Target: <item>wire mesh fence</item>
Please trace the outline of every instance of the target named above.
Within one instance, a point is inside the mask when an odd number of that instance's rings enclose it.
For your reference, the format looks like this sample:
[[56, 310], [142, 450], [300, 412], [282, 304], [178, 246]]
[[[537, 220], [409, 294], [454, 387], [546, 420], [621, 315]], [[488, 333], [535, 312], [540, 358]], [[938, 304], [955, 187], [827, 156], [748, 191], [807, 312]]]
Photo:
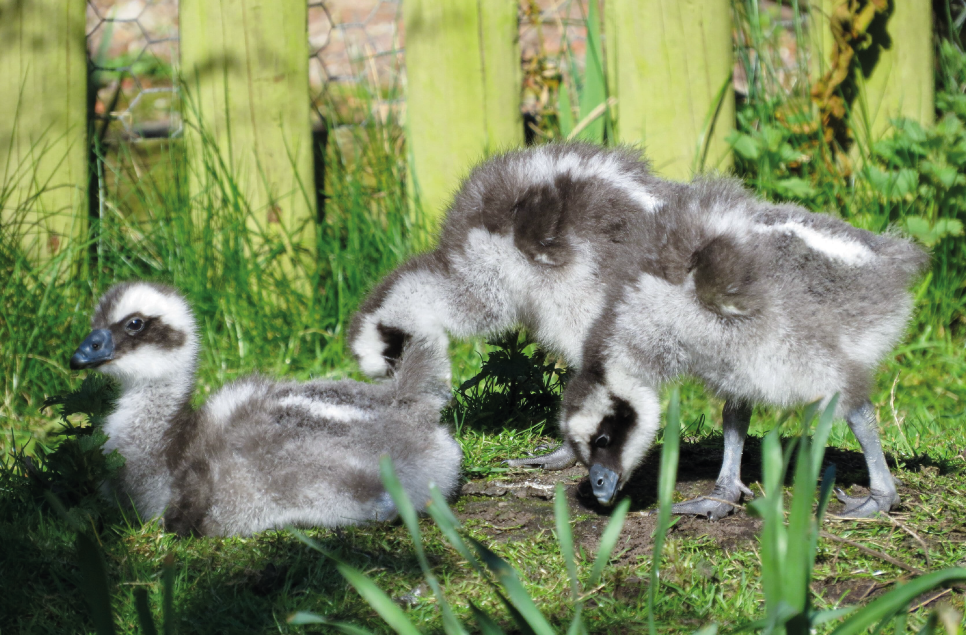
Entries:
[[[103, 139], [107, 132], [128, 140], [179, 136], [183, 130], [180, 101], [176, 78], [179, 61], [178, 0], [87, 0], [87, 33], [92, 96], [91, 111]], [[375, 119], [401, 121], [405, 114], [405, 26], [402, 19], [402, 0], [308, 0], [309, 81], [314, 125], [333, 127], [360, 125]], [[570, 67], [582, 68], [586, 39], [586, 0], [521, 0], [519, 28], [523, 77], [521, 107], [530, 127], [539, 132], [544, 117], [554, 110], [556, 91], [563, 73]]]

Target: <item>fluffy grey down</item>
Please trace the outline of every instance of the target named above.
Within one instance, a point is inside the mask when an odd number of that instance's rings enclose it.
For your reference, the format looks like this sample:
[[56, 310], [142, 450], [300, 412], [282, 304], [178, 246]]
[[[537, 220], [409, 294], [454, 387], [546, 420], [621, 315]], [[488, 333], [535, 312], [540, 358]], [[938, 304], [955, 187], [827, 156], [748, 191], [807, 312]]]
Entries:
[[[869, 467], [871, 496], [854, 500], [843, 495], [846, 516], [864, 516], [893, 507], [899, 500], [883, 454], [869, 397], [876, 367], [904, 334], [914, 304], [908, 289], [927, 263], [927, 255], [910, 241], [895, 235], [870, 233], [829, 216], [811, 213], [797, 206], [758, 201], [735, 182], [722, 179], [697, 180], [668, 202], [663, 214], [643, 218], [635, 230], [636, 260], [625, 263], [623, 279], [609, 285], [611, 298], [585, 343], [583, 368], [566, 389], [562, 427], [579, 458], [600, 476], [591, 480], [600, 501], [609, 504], [650, 448], [660, 423], [659, 386], [682, 375], [697, 377], [727, 402], [724, 413], [726, 457], [713, 497], [735, 502], [749, 490], [740, 482], [740, 454], [754, 403], [788, 407], [819, 400], [826, 403], [838, 392], [837, 416], [845, 418], [861, 444]], [[707, 499], [677, 505], [674, 511], [719, 517], [732, 510], [730, 505]]]
[[[393, 380], [373, 385], [349, 380], [277, 381], [254, 375], [222, 387], [197, 411], [189, 403], [195, 384], [198, 338], [191, 309], [176, 290], [162, 285], [137, 282], [117, 285], [103, 295], [92, 319], [93, 332], [72, 359], [72, 367], [93, 367], [116, 378], [122, 387], [118, 405], [104, 425], [109, 439], [104, 451], [117, 448], [127, 461], [113, 487], [120, 500], [129, 500], [143, 519], [163, 516], [165, 527], [180, 534], [244, 535], [289, 524], [301, 526], [336, 526], [393, 518], [397, 512], [378, 475], [380, 456], [389, 455], [407, 494], [418, 507], [428, 501], [431, 482], [449, 497], [457, 489], [462, 451], [446, 427], [439, 424], [439, 411], [449, 397], [449, 366], [434, 344], [415, 340], [407, 347]], [[105, 360], [87, 343], [96, 334], [112, 341], [113, 354]]]
[[[415, 336], [437, 342], [443, 351], [448, 337], [486, 336], [523, 325], [543, 345], [580, 371], [566, 392], [562, 423], [568, 443], [552, 455], [510, 462], [558, 468], [572, 464], [576, 455], [590, 467], [611, 471], [602, 483], [601, 500], [610, 502], [650, 448], [661, 418], [656, 393], [661, 384], [682, 375], [696, 376], [728, 401], [724, 411], [726, 458], [714, 497], [736, 502], [747, 489], [740, 481], [740, 456], [753, 404], [764, 403], [788, 406], [841, 394], [838, 410], [860, 440], [869, 465], [873, 498], [846, 501], [848, 514], [865, 515], [889, 508], [899, 501], [879, 444], [878, 432], [868, 399], [874, 369], [902, 336], [913, 306], [907, 289], [927, 264], [927, 254], [903, 237], [860, 230], [829, 215], [811, 213], [801, 207], [761, 202], [730, 179], [699, 179], [685, 185], [656, 178], [634, 149], [609, 150], [586, 144], [566, 143], [509, 152], [480, 164], [462, 183], [444, 221], [437, 249], [411, 259], [382, 281], [364, 301], [350, 328], [350, 346], [364, 372], [375, 377], [390, 373], [405, 343]], [[732, 507], [699, 502], [675, 507], [677, 512], [721, 516]]]

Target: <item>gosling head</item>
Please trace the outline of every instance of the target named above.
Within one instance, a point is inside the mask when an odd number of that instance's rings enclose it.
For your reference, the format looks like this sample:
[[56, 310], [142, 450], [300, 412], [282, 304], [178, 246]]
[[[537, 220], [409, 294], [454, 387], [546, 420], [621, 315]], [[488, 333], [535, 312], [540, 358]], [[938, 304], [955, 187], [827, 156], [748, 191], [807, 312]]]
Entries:
[[164, 285], [142, 282], [116, 284], [102, 296], [92, 318], [92, 330], [70, 358], [70, 367], [75, 370], [93, 368], [115, 377], [125, 386], [161, 381], [182, 380], [190, 382], [193, 376], [197, 350], [196, 327], [190, 307], [176, 290]]
[[587, 466], [594, 497], [603, 505], [611, 505], [616, 501], [617, 495], [643, 460], [654, 438], [659, 421], [659, 404], [653, 391], [648, 387], [636, 386], [625, 378], [615, 382], [613, 377], [607, 377], [590, 369], [572, 380], [564, 399], [563, 417], [561, 427], [580, 461]]

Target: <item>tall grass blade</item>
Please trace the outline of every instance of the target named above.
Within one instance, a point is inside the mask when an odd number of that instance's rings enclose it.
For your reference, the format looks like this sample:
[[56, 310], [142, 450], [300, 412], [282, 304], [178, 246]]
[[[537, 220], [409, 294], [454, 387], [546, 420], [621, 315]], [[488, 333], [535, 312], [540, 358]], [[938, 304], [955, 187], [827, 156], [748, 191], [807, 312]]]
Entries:
[[584, 606], [584, 602], [578, 602], [578, 603], [575, 609], [574, 616], [568, 629], [567, 635], [579, 635], [586, 632], [586, 628], [582, 621], [582, 613]]
[[429, 565], [422, 542], [417, 513], [394, 471], [389, 455], [380, 458], [380, 468], [381, 478], [412, 538], [420, 566], [427, 582], [432, 589], [442, 612], [444, 629], [447, 635], [465, 635], [466, 631], [454, 616], [438, 582]]
[[555, 489], [555, 497], [554, 502], [557, 537], [561, 552], [571, 583], [571, 596], [575, 600], [580, 596], [580, 586], [577, 571], [572, 532], [570, 525], [565, 491], [562, 483], [557, 482]]
[[419, 635], [419, 631], [409, 620], [405, 613], [393, 602], [391, 598], [360, 571], [348, 565], [338, 563], [337, 568], [343, 576], [359, 593], [363, 598], [380, 616], [388, 625], [401, 635]]
[[569, 138], [575, 126], [573, 111], [569, 90], [566, 82], [562, 80], [558, 90], [558, 97], [557, 112], [561, 138], [565, 139]]
[[783, 462], [778, 430], [774, 429], [765, 437], [762, 448], [763, 460], [763, 475], [765, 494], [751, 503], [751, 507], [763, 520], [760, 542], [761, 546], [761, 585], [765, 598], [767, 631], [773, 630], [779, 620], [778, 611], [783, 600], [782, 585], [783, 581], [782, 568], [784, 557], [785, 531], [783, 521], [782, 490]]
[[90, 537], [83, 533], [77, 533], [76, 544], [80, 567], [84, 583], [81, 589], [90, 609], [96, 632], [100, 635], [113, 635], [116, 631], [107, 576], [102, 554], [100, 549]]
[[707, 161], [707, 156], [709, 152], [716, 125], [728, 91], [732, 89], [733, 73], [732, 71], [717, 92], [713, 103], [714, 105], [709, 111], [707, 115], [700, 135], [697, 142], [697, 150], [695, 154], [696, 163], [692, 167], [693, 174], [699, 174], [704, 171]]
[[135, 606], [142, 635], [158, 635], [157, 629], [153, 619], [148, 601], [148, 593], [146, 589], [142, 588], [136, 588], [133, 593], [135, 602]]
[[162, 607], [163, 629], [164, 635], [173, 635], [176, 631], [176, 616], [174, 608], [174, 584], [175, 578], [174, 555], [169, 553], [163, 561], [162, 578]]
[[625, 498], [615, 507], [607, 526], [601, 536], [599, 547], [588, 582], [588, 588], [596, 587], [617, 543], [631, 502], [629, 498]]
[[470, 600], [469, 606], [475, 622], [483, 635], [505, 635], [505, 631], [474, 603]]
[[507, 592], [509, 599], [522, 616], [537, 635], [552, 635], [555, 631], [539, 610], [522, 584], [514, 569], [506, 562], [481, 543], [475, 540], [471, 539], [473, 545], [480, 557]]
[[484, 569], [476, 556], [458, 532], [459, 523], [452, 513], [438, 488], [434, 486], [430, 488], [431, 503], [426, 509], [449, 542], [466, 561], [480, 574], [484, 575]]
[[495, 592], [498, 598], [507, 610], [514, 622], [522, 634], [526, 635], [536, 635], [535, 630], [524, 616], [503, 593], [496, 590]]
[[286, 622], [293, 625], [308, 625], [321, 624], [329, 626], [349, 635], [372, 635], [372, 632], [354, 625], [345, 623], [332, 621], [322, 616], [308, 612], [296, 612], [288, 617]]
[[878, 598], [860, 609], [833, 631], [831, 635], [858, 635], [882, 620], [903, 610], [914, 598], [935, 588], [950, 583], [966, 581], [966, 568], [950, 568], [943, 570], [929, 573], [912, 580]]
[[[596, 2], [589, 2], [586, 24], [587, 32], [587, 42], [584, 79], [580, 94], [579, 105], [581, 119], [588, 117], [590, 113], [600, 106], [605, 104], [606, 96], [605, 77], [601, 39], [601, 29], [598, 6]], [[582, 131], [578, 133], [577, 138], [595, 143], [602, 143], [604, 139], [604, 119], [597, 118], [591, 121]]]
[[666, 534], [670, 526], [672, 501], [678, 467], [680, 435], [680, 391], [676, 386], [671, 395], [665, 418], [666, 422], [662, 450], [659, 477], [659, 507], [657, 527], [655, 532], [648, 595], [648, 627], [651, 635], [656, 635], [656, 625], [654, 617], [662, 552]]

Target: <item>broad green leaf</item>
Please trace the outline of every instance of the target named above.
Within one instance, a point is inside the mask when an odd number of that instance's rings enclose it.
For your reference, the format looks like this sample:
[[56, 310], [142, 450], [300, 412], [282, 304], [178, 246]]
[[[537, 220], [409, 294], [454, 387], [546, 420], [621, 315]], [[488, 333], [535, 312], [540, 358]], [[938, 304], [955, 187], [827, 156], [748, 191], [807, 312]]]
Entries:
[[775, 184], [777, 191], [783, 196], [802, 199], [816, 195], [816, 190], [812, 184], [808, 181], [797, 177], [790, 177], [777, 180]]
[[728, 141], [731, 146], [736, 153], [743, 158], [750, 160], [757, 160], [760, 156], [760, 151], [759, 146], [755, 139], [746, 134], [736, 132], [732, 132], [729, 136]]
[[908, 168], [902, 168], [897, 173], [894, 181], [892, 195], [899, 197], [904, 197], [915, 192], [919, 182], [919, 174], [916, 170]]
[[949, 236], [964, 236], [964, 226], [962, 220], [951, 218], [941, 218], [936, 221], [933, 227], [933, 231], [940, 239]]
[[775, 126], [766, 126], [763, 128], [762, 132], [768, 151], [772, 153], [777, 153], [783, 139], [783, 134], [781, 130]]

